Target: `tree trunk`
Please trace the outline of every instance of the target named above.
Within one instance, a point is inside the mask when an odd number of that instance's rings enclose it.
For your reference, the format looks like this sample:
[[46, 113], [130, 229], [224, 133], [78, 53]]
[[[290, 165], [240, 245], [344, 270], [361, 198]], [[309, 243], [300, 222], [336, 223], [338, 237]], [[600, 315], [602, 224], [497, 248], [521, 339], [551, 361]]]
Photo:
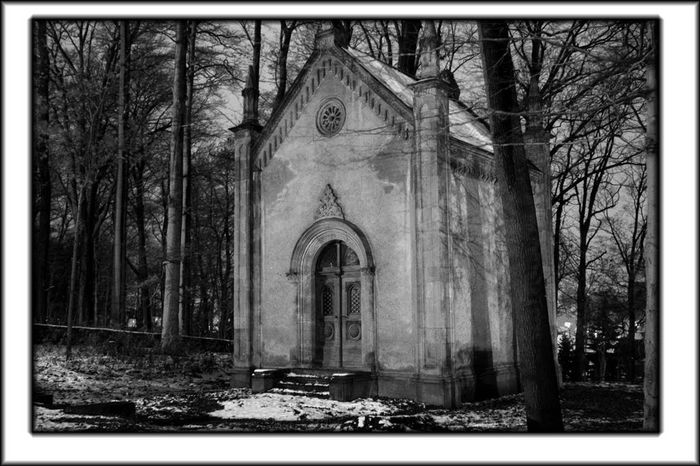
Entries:
[[278, 88], [274, 103], [274, 108], [276, 108], [282, 101], [286, 94], [287, 80], [287, 60], [292, 34], [295, 27], [295, 22], [292, 22], [290, 26], [286, 26], [286, 21], [282, 20], [281, 22], [280, 41], [280, 48], [277, 63], [277, 82]]
[[183, 135], [183, 161], [182, 165], [183, 201], [181, 235], [181, 249], [182, 259], [180, 269], [180, 290], [179, 323], [180, 335], [191, 335], [191, 298], [190, 294], [191, 278], [190, 268], [191, 264], [190, 256], [191, 190], [190, 174], [191, 166], [192, 130], [191, 132], [195, 66], [195, 50], [197, 22], [193, 20], [190, 24], [189, 37], [186, 98]]
[[[627, 309], [629, 324], [628, 328], [627, 341], [628, 348], [627, 377], [628, 382], [633, 383], [636, 377], [636, 372], [635, 363], [636, 357], [635, 344], [636, 322], [636, 318], [634, 293], [635, 273], [631, 272], [628, 277], [627, 292]], [[634, 252], [635, 248], [634, 243], [630, 251]]]
[[524, 391], [528, 432], [559, 432], [563, 430], [556, 372], [550, 331], [540, 246], [534, 200], [528, 170], [519, 118], [513, 65], [508, 46], [508, 24], [500, 21], [488, 22], [479, 21], [479, 26], [485, 80], [490, 111], [497, 181], [504, 208], [506, 240], [511, 271], [511, 286], [521, 383]]
[[179, 296], [181, 249], [182, 198], [183, 142], [183, 116], [185, 104], [186, 83], [185, 79], [187, 39], [187, 24], [185, 20], [179, 20], [176, 26], [175, 67], [173, 86], [173, 104], [171, 152], [169, 166], [168, 225], [166, 244], [163, 322], [162, 327], [161, 347], [164, 352], [172, 352], [177, 346], [179, 333], [178, 324]]
[[586, 312], [587, 298], [586, 294], [587, 280], [587, 272], [586, 268], [587, 260], [586, 233], [581, 230], [581, 235], [579, 249], [579, 262], [577, 272], [576, 307], [576, 327], [574, 357], [574, 370], [572, 376], [572, 381], [580, 381], [585, 377], [587, 365], [587, 361], [585, 352], [587, 335], [586, 336], [587, 319]]
[[[167, 256], [167, 236], [169, 220], [168, 213], [168, 204], [169, 198], [168, 194], [169, 190], [169, 179], [164, 179], [161, 183], [161, 193], [163, 214], [161, 244], [161, 252], [163, 260], [161, 263], [160, 276], [160, 288], [161, 310], [161, 319], [164, 314], [165, 304], [165, 259]], [[162, 319], [161, 321], [161, 328], [162, 326]]]
[[97, 192], [98, 187], [96, 183], [90, 182], [85, 189], [85, 196], [82, 203], [81, 216], [81, 224], [78, 232], [82, 239], [82, 247], [80, 253], [80, 267], [79, 298], [77, 310], [77, 322], [82, 325], [91, 323], [95, 313], [95, 287], [96, 283], [95, 274], [95, 235]]
[[398, 58], [398, 69], [408, 76], [415, 77], [417, 69], [418, 61], [416, 58], [419, 32], [422, 24], [420, 20], [401, 20], [401, 26], [400, 31], [397, 31], [399, 35], [398, 40], [399, 57]]
[[346, 48], [350, 45], [350, 41], [352, 36], [352, 20], [332, 20], [332, 24], [334, 29], [335, 35], [337, 41], [336, 45], [340, 47]]
[[261, 53], [261, 45], [262, 41], [261, 36], [261, 20], [255, 20], [254, 25], [253, 57], [253, 68], [255, 73], [254, 80], [255, 89], [259, 92], [260, 61]]
[[79, 232], [81, 228], [81, 214], [84, 195], [83, 190], [85, 188], [80, 188], [78, 194], [75, 211], [74, 230], [74, 238], [71, 263], [71, 270], [69, 290], [69, 298], [66, 322], [66, 360], [71, 359], [72, 345], [72, 338], [73, 316], [75, 315], [77, 298], [77, 284], [79, 271], [78, 262], [79, 258], [80, 240], [81, 236]]
[[659, 432], [658, 382], [659, 378], [658, 361], [658, 266], [657, 262], [658, 246], [658, 180], [657, 123], [656, 119], [657, 113], [656, 60], [657, 34], [656, 21], [651, 21], [649, 29], [651, 52], [648, 56], [646, 75], [648, 92], [647, 103], [647, 145], [646, 152], [648, 177], [647, 182], [648, 209], [647, 214], [648, 229], [646, 238], [645, 253], [646, 287], [647, 295], [645, 333], [644, 415], [643, 430]]
[[113, 284], [110, 323], [111, 328], [121, 328], [125, 325], [126, 273], [126, 211], [128, 191], [127, 185], [128, 163], [128, 153], [126, 136], [128, 121], [129, 91], [129, 64], [130, 46], [127, 42], [129, 29], [127, 21], [120, 21], [120, 59], [119, 82], [119, 110], [118, 133], [117, 177], [116, 186], [113, 261]]
[[385, 40], [386, 52], [386, 62], [389, 66], [393, 66], [393, 54], [391, 38], [389, 32], [388, 22], [382, 21], [381, 22], [383, 30], [383, 36]]
[[136, 164], [134, 172], [135, 198], [134, 213], [138, 238], [138, 246], [137, 250], [138, 258], [137, 280], [139, 288], [138, 295], [138, 310], [141, 326], [149, 332], [152, 331], [152, 322], [150, 292], [150, 287], [148, 283], [149, 274], [146, 247], [146, 238], [145, 217], [144, 196], [145, 192], [144, 185], [144, 178], [145, 162], [143, 159], [143, 150], [141, 150], [141, 158]]
[[530, 79], [527, 101], [527, 107], [528, 113], [526, 121], [525, 147], [526, 157], [542, 172], [542, 187], [535, 197], [536, 209], [538, 213], [540, 243], [542, 250], [542, 260], [550, 322], [550, 332], [554, 349], [555, 366], [559, 383], [563, 382], [560, 368], [556, 358], [557, 348], [556, 341], [557, 335], [556, 322], [556, 294], [554, 274], [554, 259], [553, 240], [551, 184], [551, 161], [549, 141], [549, 136], [545, 128], [542, 96], [540, 90], [540, 77], [542, 66], [542, 45], [540, 36], [535, 35], [532, 40]]
[[50, 265], [49, 260], [50, 232], [51, 197], [51, 186], [48, 143], [49, 125], [49, 60], [47, 42], [46, 21], [40, 20], [35, 22], [35, 67], [34, 84], [35, 88], [34, 123], [34, 152], [33, 156], [36, 190], [33, 216], [34, 232], [32, 271], [34, 282], [33, 292], [34, 314], [35, 321], [43, 323], [47, 321], [48, 294]]

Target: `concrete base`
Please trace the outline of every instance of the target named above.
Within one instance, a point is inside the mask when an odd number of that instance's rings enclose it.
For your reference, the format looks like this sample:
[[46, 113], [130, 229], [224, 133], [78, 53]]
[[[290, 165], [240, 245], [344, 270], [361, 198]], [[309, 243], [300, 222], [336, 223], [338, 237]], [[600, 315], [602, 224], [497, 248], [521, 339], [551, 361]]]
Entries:
[[337, 373], [332, 375], [330, 380], [329, 389], [331, 399], [341, 401], [350, 401], [359, 398], [364, 398], [369, 397], [376, 393], [376, 386], [370, 373], [356, 373]]
[[[348, 401], [358, 398], [379, 396], [384, 397], [412, 399], [429, 405], [450, 408], [458, 407], [467, 402], [491, 398], [519, 392], [519, 386], [517, 368], [511, 364], [494, 367], [476, 374], [469, 371], [461, 371], [453, 377], [421, 374], [382, 372], [378, 374], [362, 372], [334, 373], [330, 378], [329, 389], [331, 400]], [[251, 387], [256, 394], [274, 388], [281, 378], [292, 369], [288, 368], [272, 368], [268, 369], [238, 369], [232, 380], [232, 387]]]
[[519, 387], [517, 371], [514, 365], [504, 365], [476, 374], [466, 371], [458, 373], [453, 377], [419, 374], [393, 373], [381, 373], [377, 375], [377, 396], [412, 399], [432, 406], [438, 406], [448, 408], [458, 407], [467, 402], [491, 398], [519, 392]]
[[231, 388], [250, 388], [253, 369], [251, 368], [234, 368], [233, 373], [231, 379]]
[[284, 375], [287, 371], [283, 369], [258, 369], [253, 372], [251, 378], [251, 388], [254, 393], [259, 393], [267, 391], [273, 388]]

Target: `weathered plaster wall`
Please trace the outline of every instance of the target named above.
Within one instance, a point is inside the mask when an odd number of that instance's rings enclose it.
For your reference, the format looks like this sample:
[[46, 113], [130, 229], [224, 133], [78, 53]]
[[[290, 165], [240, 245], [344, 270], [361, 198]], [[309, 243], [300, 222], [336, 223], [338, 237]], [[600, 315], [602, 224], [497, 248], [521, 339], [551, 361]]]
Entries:
[[[331, 185], [348, 221], [359, 227], [368, 239], [376, 265], [375, 286], [375, 308], [377, 323], [377, 344], [380, 369], [411, 370], [414, 361], [411, 308], [410, 255], [411, 249], [409, 240], [410, 224], [407, 189], [411, 141], [400, 136], [370, 109], [362, 98], [329, 75], [316, 91], [262, 173], [262, 282], [261, 321], [262, 361], [264, 366], [291, 365], [297, 344], [296, 316], [295, 312], [296, 286], [287, 279], [292, 251], [299, 237], [313, 222], [322, 192], [327, 184]], [[345, 105], [347, 114], [345, 124], [340, 133], [330, 138], [324, 137], [316, 130], [315, 112], [326, 97], [337, 96]]]
[[497, 186], [489, 175], [490, 169], [472, 155], [453, 147], [454, 155], [475, 170], [452, 170], [450, 187], [450, 208], [452, 287], [452, 303], [454, 328], [453, 339], [454, 368], [457, 377], [466, 377], [471, 381], [462, 387], [461, 399], [482, 398], [510, 390], [513, 380], [504, 383], [504, 379], [513, 379], [514, 350], [509, 286], [508, 263], [503, 218], [503, 211]]

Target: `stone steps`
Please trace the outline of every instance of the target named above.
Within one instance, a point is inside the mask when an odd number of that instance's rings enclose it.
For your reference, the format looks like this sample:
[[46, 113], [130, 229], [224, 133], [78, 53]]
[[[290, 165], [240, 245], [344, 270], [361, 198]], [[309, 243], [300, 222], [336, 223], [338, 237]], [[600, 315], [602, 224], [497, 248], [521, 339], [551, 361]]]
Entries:
[[308, 396], [314, 396], [322, 398], [330, 398], [330, 393], [329, 387], [330, 385], [330, 374], [320, 373], [315, 374], [310, 371], [293, 371], [284, 375], [275, 385], [271, 392]]
[[286, 369], [256, 369], [252, 375], [251, 387], [254, 393], [270, 392], [274, 393], [327, 398], [342, 401], [347, 401], [361, 397], [368, 397], [371, 393], [372, 381], [370, 373], [365, 371], [352, 371], [333, 369], [290, 368]]

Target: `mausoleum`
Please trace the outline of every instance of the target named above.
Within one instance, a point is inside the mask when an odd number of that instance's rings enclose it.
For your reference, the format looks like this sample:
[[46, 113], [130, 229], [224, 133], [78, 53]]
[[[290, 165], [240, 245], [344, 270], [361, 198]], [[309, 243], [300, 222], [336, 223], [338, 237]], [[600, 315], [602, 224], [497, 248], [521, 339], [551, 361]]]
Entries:
[[[244, 122], [232, 129], [237, 179], [235, 197], [234, 384], [262, 390], [276, 386], [286, 375], [309, 376], [327, 374], [333, 397], [384, 396], [412, 398], [432, 405], [457, 406], [464, 401], [516, 392], [519, 388], [502, 207], [494, 177], [493, 152], [487, 127], [459, 98], [459, 90], [449, 73], [440, 73], [433, 37], [425, 37], [416, 79], [357, 51], [337, 46], [332, 30], [317, 35], [317, 46], [283, 100], [263, 128], [257, 123], [257, 93], [251, 84], [244, 91]], [[540, 222], [545, 210], [542, 174], [533, 164], [531, 172]]]

